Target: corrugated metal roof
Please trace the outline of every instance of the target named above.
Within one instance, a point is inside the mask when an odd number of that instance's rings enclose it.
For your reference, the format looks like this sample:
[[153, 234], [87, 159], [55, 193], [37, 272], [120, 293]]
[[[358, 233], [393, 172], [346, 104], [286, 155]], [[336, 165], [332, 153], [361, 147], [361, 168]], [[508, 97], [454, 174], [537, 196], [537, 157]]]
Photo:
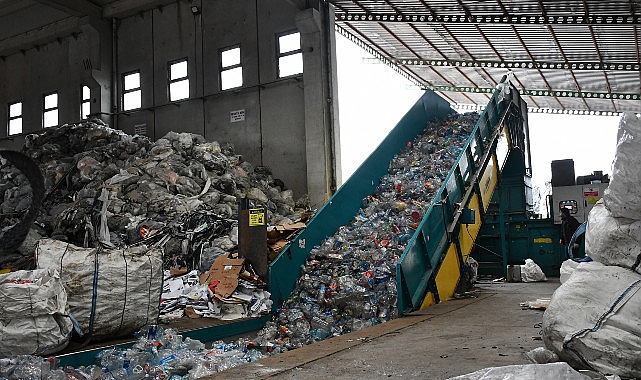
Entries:
[[511, 70], [514, 75], [514, 83], [522, 91], [528, 104], [534, 111], [547, 110], [570, 113], [617, 113], [627, 111], [641, 112], [641, 60], [639, 50], [641, 35], [641, 0], [563, 0], [327, 0], [334, 7], [336, 27], [338, 31], [396, 69], [418, 86], [434, 90], [457, 107], [472, 109], [486, 105], [498, 81]]

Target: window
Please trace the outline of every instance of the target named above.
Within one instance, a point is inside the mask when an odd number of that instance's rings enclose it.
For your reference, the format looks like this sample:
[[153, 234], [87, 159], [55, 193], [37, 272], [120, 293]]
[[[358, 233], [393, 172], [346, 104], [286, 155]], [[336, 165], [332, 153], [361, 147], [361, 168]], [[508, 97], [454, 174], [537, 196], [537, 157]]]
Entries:
[[187, 60], [183, 59], [169, 64], [169, 100], [174, 101], [189, 98], [189, 85]]
[[81, 120], [85, 120], [89, 118], [90, 110], [90, 100], [91, 98], [90, 94], [90, 90], [88, 86], [82, 86], [82, 92], [81, 113]]
[[43, 127], [46, 128], [58, 125], [58, 93], [52, 93], [44, 95], [43, 100]]
[[122, 105], [124, 111], [141, 108], [141, 93], [140, 74], [139, 70], [134, 72], [128, 73], [123, 75], [123, 98]]
[[229, 48], [225, 49], [220, 52], [220, 58], [221, 66], [220, 70], [221, 74], [221, 90], [226, 90], [232, 88], [241, 87], [243, 83], [240, 48], [239, 46]]
[[303, 72], [303, 64], [302, 53], [300, 43], [300, 32], [290, 32], [288, 33], [279, 35], [277, 38], [278, 60], [278, 77], [280, 78], [299, 74]]
[[9, 114], [8, 125], [8, 135], [18, 134], [22, 133], [22, 102], [16, 102], [9, 104], [9, 111], [8, 116]]

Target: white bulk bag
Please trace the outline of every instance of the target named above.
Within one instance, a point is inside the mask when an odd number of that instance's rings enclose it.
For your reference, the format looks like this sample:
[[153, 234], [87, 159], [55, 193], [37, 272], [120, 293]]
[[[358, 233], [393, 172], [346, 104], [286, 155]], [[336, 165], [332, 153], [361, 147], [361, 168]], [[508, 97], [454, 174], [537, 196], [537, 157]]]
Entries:
[[585, 239], [585, 246], [586, 254], [594, 260], [606, 265], [614, 265], [629, 268], [633, 268], [639, 273], [641, 273], [637, 260], [641, 253], [641, 221], [624, 218], [615, 218], [600, 199], [589, 213]]
[[552, 379], [575, 380], [590, 380], [590, 377], [572, 369], [567, 363], [557, 362], [558, 363], [513, 365], [497, 367], [491, 367], [483, 369], [464, 375], [449, 378], [446, 380], [508, 380], [512, 379], [525, 380], [547, 380]]
[[630, 270], [615, 266], [606, 266], [597, 262], [585, 262], [578, 266], [568, 280], [555, 291], [543, 318], [543, 338], [546, 348], [556, 353], [560, 359], [579, 369], [593, 369], [605, 374], [613, 374], [630, 378], [641, 377], [641, 312], [641, 275]]
[[54, 269], [24, 270], [16, 271], [0, 275], [0, 357], [6, 357], [18, 355], [48, 355], [64, 349], [68, 344], [73, 326], [71, 320], [68, 316], [67, 299], [58, 271]]
[[82, 332], [96, 339], [110, 338], [130, 336], [145, 325], [157, 323], [163, 278], [162, 265], [162, 252], [157, 249], [148, 249], [144, 246], [121, 249], [82, 248], [61, 241], [50, 239], [41, 239], [36, 249], [38, 268], [58, 268], [67, 294], [70, 313], [78, 322]]

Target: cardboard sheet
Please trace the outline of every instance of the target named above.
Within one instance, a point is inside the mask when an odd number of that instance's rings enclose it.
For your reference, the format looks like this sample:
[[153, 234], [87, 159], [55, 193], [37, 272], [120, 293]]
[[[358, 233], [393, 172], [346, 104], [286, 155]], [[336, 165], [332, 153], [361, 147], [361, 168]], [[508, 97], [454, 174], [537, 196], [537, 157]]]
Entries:
[[234, 291], [238, 285], [238, 276], [243, 267], [245, 259], [243, 258], [228, 258], [225, 254], [216, 259], [208, 271], [201, 275], [200, 280], [202, 284], [207, 283], [211, 284], [217, 281], [219, 282], [215, 289], [215, 294], [223, 298], [229, 297]]

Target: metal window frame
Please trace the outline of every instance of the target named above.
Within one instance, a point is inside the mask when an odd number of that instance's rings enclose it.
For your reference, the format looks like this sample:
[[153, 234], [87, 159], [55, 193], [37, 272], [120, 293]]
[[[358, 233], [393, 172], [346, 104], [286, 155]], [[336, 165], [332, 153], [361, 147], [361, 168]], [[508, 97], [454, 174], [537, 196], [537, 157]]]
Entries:
[[[121, 83], [122, 93], [120, 99], [120, 104], [121, 110], [125, 110], [124, 99], [126, 94], [138, 91], [140, 91], [142, 95], [142, 80], [141, 69], [129, 71], [121, 74]], [[128, 75], [138, 74], [140, 79], [138, 87], [132, 89], [126, 90], [125, 87], [125, 79]], [[138, 109], [142, 108], [142, 96], [140, 100], [141, 106], [137, 108], [127, 109], [127, 111]]]
[[[16, 101], [8, 103], [7, 108], [7, 113], [8, 117], [7, 124], [6, 128], [7, 136], [11, 136], [9, 128], [10, 125], [13, 120], [22, 119], [23, 117], [23, 112], [22, 110], [24, 102], [20, 100], [21, 101]], [[15, 105], [20, 103], [21, 107], [21, 111], [19, 115], [20, 116], [16, 116], [12, 117], [10, 112], [11, 106]]]
[[[225, 91], [242, 87], [244, 85], [244, 81], [241, 76], [241, 86], [231, 87], [223, 90], [222, 76], [224, 72], [229, 71], [233, 69], [240, 68], [242, 69], [242, 51], [241, 44], [240, 43], [232, 45], [219, 49], [218, 55], [219, 59], [219, 79], [220, 87], [221, 91]], [[239, 49], [239, 62], [233, 65], [223, 66], [222, 58], [222, 54], [227, 51], [233, 50], [235, 49]]]
[[282, 58], [294, 55], [301, 54], [302, 56], [302, 48], [299, 43], [299, 49], [289, 51], [284, 53], [280, 51], [280, 38], [286, 36], [293, 34], [298, 34], [300, 39], [300, 31], [296, 29], [292, 29], [284, 32], [276, 33], [275, 38], [275, 44], [277, 63], [277, 78], [286, 78], [302, 74], [300, 73], [283, 76], [280, 75], [280, 71], [281, 61]]
[[[42, 97], [42, 127], [45, 128], [45, 115], [50, 112], [55, 111], [59, 111], [59, 92], [57, 91], [51, 91], [53, 92], [44, 93]], [[45, 104], [46, 100], [45, 99], [49, 96], [56, 94], [56, 103], [55, 107], [51, 107], [47, 108]], [[55, 125], [59, 125], [59, 117], [58, 119], [58, 124]]]
[[[188, 57], [184, 57], [182, 58], [170, 61], [167, 64], [167, 75], [168, 80], [167, 87], [167, 97], [169, 101], [173, 101], [171, 95], [171, 85], [175, 83], [179, 83], [185, 81], [189, 84], [189, 64]], [[185, 62], [187, 66], [187, 71], [184, 77], [177, 78], [172, 78], [171, 69], [173, 65], [183, 62]], [[187, 98], [178, 99], [181, 100], [189, 98], [189, 93]]]
[[[91, 88], [88, 86], [83, 84], [82, 86], [81, 84], [81, 97], [80, 112], [80, 116], [81, 120], [85, 120], [83, 113], [84, 106], [86, 105], [88, 106], [90, 111], [91, 97]], [[84, 97], [84, 90], [85, 86], [89, 91], [88, 99]], [[88, 118], [89, 112], [87, 115], [87, 120]]]

